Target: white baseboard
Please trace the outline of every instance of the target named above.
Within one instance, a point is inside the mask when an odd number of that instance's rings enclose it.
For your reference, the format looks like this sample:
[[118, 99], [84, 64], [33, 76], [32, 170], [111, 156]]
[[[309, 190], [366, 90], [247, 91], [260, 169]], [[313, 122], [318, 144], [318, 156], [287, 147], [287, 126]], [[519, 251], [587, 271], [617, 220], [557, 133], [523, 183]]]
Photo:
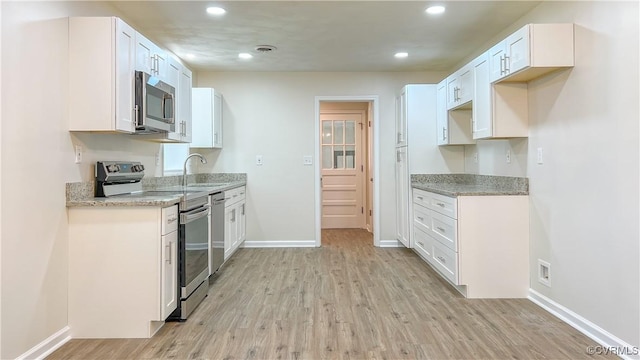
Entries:
[[604, 347], [612, 349], [623, 349], [629, 352], [629, 355], [621, 354], [616, 354], [623, 359], [640, 359], [638, 355], [632, 356], [634, 349], [637, 351], [639, 344], [635, 346], [627, 343], [621, 339], [610, 333], [576, 313], [539, 293], [532, 289], [529, 289], [529, 294], [528, 299], [565, 322]]
[[315, 240], [294, 240], [258, 241], [251, 241], [245, 240], [243, 247], [248, 248], [283, 248], [306, 247], [315, 247]]
[[398, 240], [392, 239], [394, 240], [380, 240], [379, 246], [382, 247], [404, 247]]
[[15, 359], [17, 360], [38, 359], [42, 359], [49, 355], [70, 340], [71, 340], [70, 329], [67, 325], [64, 328], [58, 331]]

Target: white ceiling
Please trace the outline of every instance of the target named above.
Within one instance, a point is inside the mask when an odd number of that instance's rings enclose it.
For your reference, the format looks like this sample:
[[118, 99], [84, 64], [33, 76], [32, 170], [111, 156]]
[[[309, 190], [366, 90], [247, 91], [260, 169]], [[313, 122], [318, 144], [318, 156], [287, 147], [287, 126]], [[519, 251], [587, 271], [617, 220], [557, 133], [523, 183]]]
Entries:
[[[430, 16], [423, 11], [434, 2], [425, 1], [264, 1], [118, 1], [110, 3], [120, 10], [138, 31], [171, 50], [195, 70], [220, 71], [431, 71], [448, 70], [538, 4], [541, 1], [439, 1], [447, 7], [445, 14]], [[207, 14], [205, 9], [213, 4], [227, 9], [227, 14], [218, 17]], [[254, 50], [256, 45], [276, 45], [277, 50], [263, 55]], [[393, 55], [401, 50], [410, 53], [407, 59], [396, 59]], [[242, 60], [237, 57], [240, 52], [251, 52], [254, 59]], [[195, 55], [194, 59], [184, 58], [187, 53]]]

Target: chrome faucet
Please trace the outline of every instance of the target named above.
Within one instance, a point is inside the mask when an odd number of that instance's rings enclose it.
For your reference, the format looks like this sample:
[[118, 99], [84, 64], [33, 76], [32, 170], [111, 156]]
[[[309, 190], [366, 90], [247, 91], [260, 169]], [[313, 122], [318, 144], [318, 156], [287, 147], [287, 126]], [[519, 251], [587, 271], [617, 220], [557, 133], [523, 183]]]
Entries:
[[190, 158], [195, 156], [199, 157], [202, 164], [206, 164], [207, 162], [206, 158], [200, 154], [196, 153], [195, 153], [188, 155], [184, 162], [183, 171], [183, 188], [186, 189], [187, 185], [187, 163]]

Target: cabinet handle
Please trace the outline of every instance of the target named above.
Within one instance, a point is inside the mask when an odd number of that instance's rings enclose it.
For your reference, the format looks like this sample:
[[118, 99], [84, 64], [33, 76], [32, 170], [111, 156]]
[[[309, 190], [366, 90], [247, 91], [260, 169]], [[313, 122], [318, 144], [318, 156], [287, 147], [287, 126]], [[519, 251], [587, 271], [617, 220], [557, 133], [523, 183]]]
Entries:
[[400, 132], [398, 132], [397, 137], [397, 143], [401, 143], [402, 141], [402, 133]]
[[422, 196], [418, 196], [416, 197], [420, 200], [424, 200]]
[[401, 162], [401, 155], [400, 151], [397, 151], [397, 162]]
[[500, 57], [500, 74], [501, 76], [504, 75], [505, 71], [504, 70], [504, 57], [502, 54]]
[[231, 222], [235, 222], [236, 220], [236, 209], [233, 209], [232, 211], [232, 215]]
[[446, 206], [442, 203], [437, 203], [437, 205], [443, 208]]
[[424, 244], [422, 242], [418, 242], [418, 244], [422, 246], [423, 248], [424, 246]]
[[420, 216], [416, 217], [421, 221], [424, 221], [424, 218], [422, 217], [418, 217]]
[[172, 259], [171, 248], [170, 244], [168, 244], [164, 247], [167, 249], [167, 260], [168, 264], [170, 264], [172, 263]]
[[446, 129], [444, 126], [442, 129], [442, 140], [446, 140]]
[[242, 208], [240, 209], [242, 209], [241, 214], [243, 217], [245, 214], [245, 204], [242, 204]]
[[216, 133], [214, 133], [214, 144], [217, 144], [218, 142], [218, 134]]
[[446, 264], [446, 260], [442, 257], [440, 256], [435, 257], [441, 262], [444, 264]]
[[447, 232], [444, 230], [446, 229], [440, 228], [442, 227], [437, 227], [435, 228], [439, 230], [443, 233]]
[[505, 54], [504, 59], [505, 74], [508, 74], [510, 71], [509, 65], [508, 67], [510, 57]]

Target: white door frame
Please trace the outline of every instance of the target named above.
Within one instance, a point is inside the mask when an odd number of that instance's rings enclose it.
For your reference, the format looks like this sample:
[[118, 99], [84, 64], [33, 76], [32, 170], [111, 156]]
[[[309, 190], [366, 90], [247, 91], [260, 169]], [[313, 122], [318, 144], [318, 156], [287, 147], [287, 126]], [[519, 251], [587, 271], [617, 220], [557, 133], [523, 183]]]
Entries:
[[379, 188], [378, 184], [380, 179], [379, 170], [379, 97], [376, 95], [365, 95], [361, 96], [315, 96], [315, 125], [314, 156], [316, 160], [314, 169], [315, 179], [314, 183], [315, 193], [315, 247], [321, 247], [321, 219], [322, 215], [321, 184], [320, 179], [321, 175], [320, 152], [320, 102], [371, 102], [373, 105], [372, 123], [373, 143], [372, 151], [373, 153], [373, 168], [374, 172], [373, 177], [373, 234], [374, 246], [380, 247], [380, 217]]

